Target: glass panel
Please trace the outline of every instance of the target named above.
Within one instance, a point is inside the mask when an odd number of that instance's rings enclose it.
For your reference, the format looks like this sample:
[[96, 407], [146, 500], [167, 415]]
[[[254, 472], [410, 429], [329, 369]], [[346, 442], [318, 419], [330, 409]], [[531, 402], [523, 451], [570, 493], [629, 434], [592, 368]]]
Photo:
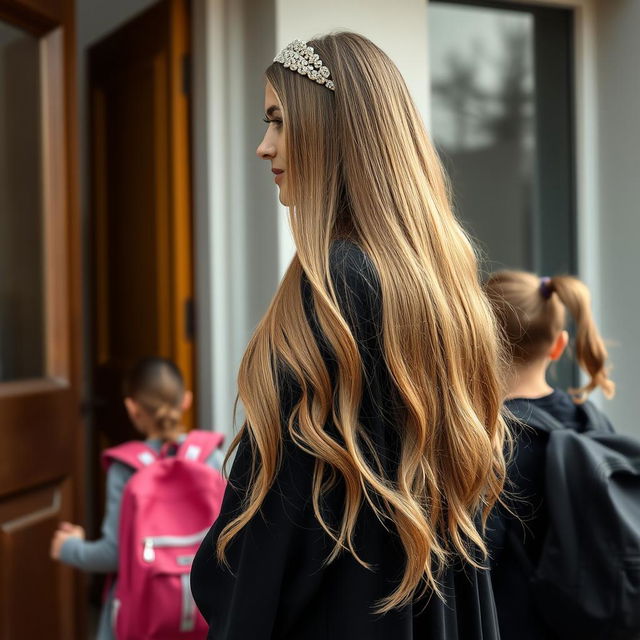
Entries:
[[534, 258], [534, 206], [536, 157], [534, 83], [534, 18], [529, 13], [483, 7], [430, 2], [428, 12], [432, 100], [432, 136], [451, 178], [456, 211], [486, 253], [491, 270], [504, 267], [532, 269]]
[[41, 86], [39, 50], [39, 40], [9, 25], [0, 23], [0, 381], [16, 380], [43, 376], [45, 367], [43, 264]]

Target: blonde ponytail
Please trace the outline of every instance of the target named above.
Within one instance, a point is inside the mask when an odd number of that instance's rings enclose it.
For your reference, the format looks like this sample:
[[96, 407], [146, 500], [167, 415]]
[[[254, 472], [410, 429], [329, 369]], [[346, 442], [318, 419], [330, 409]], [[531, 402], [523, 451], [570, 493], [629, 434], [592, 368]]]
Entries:
[[554, 276], [549, 282], [551, 291], [555, 292], [563, 305], [569, 312], [574, 320], [576, 327], [575, 354], [578, 364], [590, 377], [589, 382], [582, 387], [571, 391], [579, 401], [584, 401], [590, 393], [598, 387], [602, 389], [606, 397], [611, 398], [615, 393], [615, 384], [609, 379], [606, 365], [608, 354], [602, 338], [595, 324], [591, 309], [591, 297], [587, 286], [576, 278], [571, 276]]
[[566, 325], [566, 308], [576, 323], [576, 362], [590, 377], [589, 382], [582, 387], [570, 390], [576, 402], [583, 402], [594, 389], [600, 387], [608, 398], [615, 394], [615, 386], [608, 376], [606, 365], [608, 355], [602, 338], [592, 316], [590, 295], [587, 286], [575, 277], [565, 275], [542, 279], [531, 273], [505, 270], [492, 274], [485, 286], [486, 290], [502, 329], [506, 345], [511, 354], [514, 365], [525, 365], [539, 358], [546, 356], [553, 342]]

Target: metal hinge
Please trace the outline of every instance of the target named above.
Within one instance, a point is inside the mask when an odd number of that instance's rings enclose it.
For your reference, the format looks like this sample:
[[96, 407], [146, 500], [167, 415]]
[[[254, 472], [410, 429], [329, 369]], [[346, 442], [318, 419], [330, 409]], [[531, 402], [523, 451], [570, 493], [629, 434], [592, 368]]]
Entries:
[[185, 320], [185, 328], [186, 340], [193, 341], [195, 337], [195, 304], [193, 298], [188, 298], [190, 299], [185, 300], [184, 306]]

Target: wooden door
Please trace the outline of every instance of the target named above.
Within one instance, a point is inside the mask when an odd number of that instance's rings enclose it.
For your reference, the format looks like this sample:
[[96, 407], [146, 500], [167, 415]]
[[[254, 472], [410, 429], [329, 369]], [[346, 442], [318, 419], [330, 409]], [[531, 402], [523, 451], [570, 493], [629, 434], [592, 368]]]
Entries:
[[189, 389], [194, 383], [192, 231], [191, 207], [188, 74], [189, 64], [189, 18], [187, 0], [163, 0], [92, 48], [90, 52], [90, 94], [93, 173], [94, 327], [94, 422], [97, 432], [97, 450], [136, 436], [122, 406], [122, 382], [125, 371], [140, 357], [157, 355], [173, 359], [183, 371]]
[[0, 450], [0, 638], [6, 640], [66, 639], [87, 637], [82, 628], [82, 582], [76, 572], [49, 559], [50, 541], [60, 519], [82, 520], [83, 434], [80, 420], [81, 324], [79, 228], [76, 141], [74, 0], [0, 0], [0, 415], [2, 439]]

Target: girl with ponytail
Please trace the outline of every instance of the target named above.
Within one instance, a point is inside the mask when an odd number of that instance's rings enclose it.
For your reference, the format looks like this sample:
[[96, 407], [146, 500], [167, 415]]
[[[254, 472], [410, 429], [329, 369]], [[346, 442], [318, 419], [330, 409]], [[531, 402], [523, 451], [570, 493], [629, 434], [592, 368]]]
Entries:
[[220, 517], [201, 546], [192, 569], [192, 592], [214, 639], [377, 639], [484, 640], [498, 638], [483, 535], [484, 521], [503, 488], [505, 424], [501, 416], [500, 349], [494, 317], [480, 283], [477, 260], [471, 243], [452, 212], [442, 168], [398, 69], [376, 45], [355, 33], [339, 33], [287, 46], [267, 70], [265, 97], [266, 134], [256, 153], [270, 164], [282, 202], [287, 208], [297, 251], [242, 360], [238, 378], [239, 397], [246, 419], [231, 447], [236, 455]]
[[576, 361], [584, 373], [588, 375], [588, 382], [582, 387], [572, 390], [570, 394], [575, 403], [582, 403], [594, 389], [600, 387], [608, 399], [614, 396], [615, 386], [607, 374], [607, 350], [592, 317], [589, 289], [579, 280], [571, 276], [539, 277], [529, 273], [517, 271], [501, 271], [492, 275], [486, 285], [486, 290], [496, 312], [511, 356], [512, 364], [508, 387], [510, 396], [545, 396], [554, 390], [546, 383], [546, 372], [550, 362], [560, 359], [568, 343], [567, 313], [573, 318], [576, 327], [575, 346]]
[[[511, 363], [507, 381], [507, 408], [519, 416], [531, 413], [533, 406], [539, 415], [548, 415], [567, 428], [582, 432], [593, 429], [591, 415], [598, 410], [591, 406], [587, 412], [582, 406], [591, 392], [599, 387], [609, 399], [615, 394], [615, 386], [608, 375], [607, 351], [592, 316], [590, 294], [584, 283], [572, 276], [539, 277], [533, 274], [519, 271], [501, 271], [490, 276], [485, 288], [499, 322]], [[545, 457], [548, 434], [514, 421], [514, 449], [507, 480], [508, 504], [497, 508], [490, 522], [490, 548], [492, 556], [492, 577], [502, 640], [535, 640], [559, 637], [547, 626], [535, 604], [530, 582], [548, 529], [549, 518], [545, 503]], [[552, 387], [547, 380], [548, 367], [562, 356], [570, 339], [566, 330], [569, 315], [575, 324], [575, 359], [587, 378], [584, 386], [566, 391]], [[612, 431], [609, 421], [598, 413], [601, 418], [597, 426]]]

